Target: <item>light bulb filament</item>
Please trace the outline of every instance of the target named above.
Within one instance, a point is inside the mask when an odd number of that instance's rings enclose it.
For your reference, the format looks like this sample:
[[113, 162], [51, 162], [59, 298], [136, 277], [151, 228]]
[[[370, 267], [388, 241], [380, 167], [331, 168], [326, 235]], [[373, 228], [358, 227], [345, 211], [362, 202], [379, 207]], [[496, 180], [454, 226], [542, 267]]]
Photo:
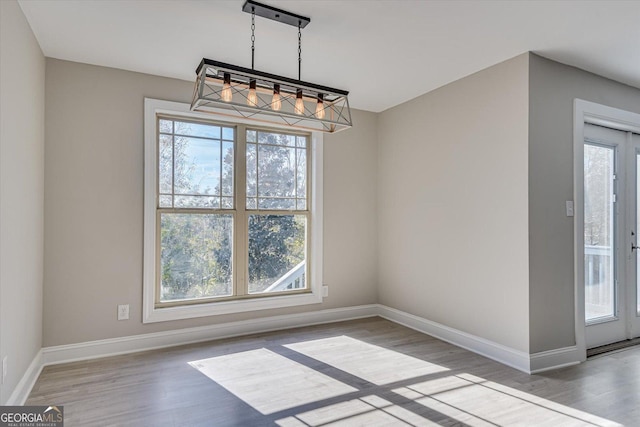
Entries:
[[302, 115], [303, 115], [305, 111], [304, 106], [302, 91], [303, 90], [299, 89], [297, 91], [295, 104], [294, 109], [295, 114]]
[[231, 102], [232, 100], [232, 91], [230, 83], [230, 74], [228, 73], [224, 73], [224, 79], [223, 88], [221, 92], [221, 99], [226, 102]]
[[250, 85], [249, 92], [247, 98], [247, 103], [249, 106], [256, 107], [258, 103], [258, 100], [256, 90], [256, 81], [254, 80], [250, 80]]
[[323, 94], [318, 94], [317, 99], [316, 111], [315, 112], [316, 117], [320, 119], [324, 119], [325, 115], [325, 110], [323, 100]]
[[281, 100], [280, 89], [280, 85], [278, 84], [274, 84], [274, 88], [272, 100], [271, 105], [272, 110], [276, 111], [280, 110], [282, 105]]

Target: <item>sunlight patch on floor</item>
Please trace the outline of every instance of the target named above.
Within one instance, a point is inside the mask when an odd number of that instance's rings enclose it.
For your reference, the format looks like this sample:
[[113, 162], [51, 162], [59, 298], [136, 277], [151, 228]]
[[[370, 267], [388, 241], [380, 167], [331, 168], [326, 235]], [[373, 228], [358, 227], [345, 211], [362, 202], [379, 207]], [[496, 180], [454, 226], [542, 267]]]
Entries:
[[[264, 348], [189, 362], [192, 366], [264, 415], [272, 414], [273, 419], [280, 427], [352, 426], [379, 426], [388, 425], [433, 426], [443, 422], [471, 426], [563, 426], [622, 427], [621, 424], [467, 373], [454, 372], [445, 367], [345, 336], [289, 344], [284, 347], [323, 363], [322, 373], [282, 355]], [[345, 383], [363, 384], [360, 390]], [[349, 394], [360, 391], [364, 396]]]
[[462, 374], [426, 381], [392, 390], [402, 396], [471, 426], [550, 426], [583, 426], [622, 427], [618, 423], [581, 411], [496, 383], [468, 374]]
[[327, 364], [377, 385], [382, 385], [430, 374], [447, 371], [449, 369], [422, 360], [345, 336], [334, 337], [286, 345], [286, 347]]
[[191, 365], [245, 402], [264, 414], [269, 414], [287, 409], [352, 392], [357, 389], [266, 349], [254, 350], [190, 362]]
[[398, 406], [378, 396], [372, 395], [324, 407], [292, 416], [276, 421], [277, 426], [286, 427], [349, 426], [365, 426], [369, 427], [394, 425], [401, 426], [421, 426], [428, 427], [440, 425], [424, 418], [408, 410]]

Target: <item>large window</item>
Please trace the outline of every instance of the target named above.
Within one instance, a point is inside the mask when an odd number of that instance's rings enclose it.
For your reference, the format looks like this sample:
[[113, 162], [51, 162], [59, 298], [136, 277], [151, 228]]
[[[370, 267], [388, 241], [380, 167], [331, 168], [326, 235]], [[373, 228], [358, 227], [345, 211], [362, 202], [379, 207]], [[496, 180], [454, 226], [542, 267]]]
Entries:
[[[145, 321], [156, 321], [310, 303], [321, 301], [312, 273], [318, 271], [312, 255], [318, 245], [312, 246], [313, 228], [318, 226], [313, 204], [320, 200], [312, 191], [319, 188], [314, 182], [314, 135], [286, 130], [256, 127], [241, 123], [216, 122], [205, 116], [185, 113], [186, 105], [147, 100], [145, 110], [146, 141], [145, 190]], [[168, 104], [180, 107], [178, 111], [159, 109]]]

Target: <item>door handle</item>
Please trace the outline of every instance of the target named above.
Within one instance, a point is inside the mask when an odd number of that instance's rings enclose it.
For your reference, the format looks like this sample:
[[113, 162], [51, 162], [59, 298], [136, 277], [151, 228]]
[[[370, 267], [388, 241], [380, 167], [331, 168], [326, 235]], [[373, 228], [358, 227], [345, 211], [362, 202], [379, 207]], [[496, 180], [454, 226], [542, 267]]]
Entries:
[[640, 249], [640, 246], [635, 246], [632, 242], [631, 244], [631, 248], [632, 252], [637, 249]]

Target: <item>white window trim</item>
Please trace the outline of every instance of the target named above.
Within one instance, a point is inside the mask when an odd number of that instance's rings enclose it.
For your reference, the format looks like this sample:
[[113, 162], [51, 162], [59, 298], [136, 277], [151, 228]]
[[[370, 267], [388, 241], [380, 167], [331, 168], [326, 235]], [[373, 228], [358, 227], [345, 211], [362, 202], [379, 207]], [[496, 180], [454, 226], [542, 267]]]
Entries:
[[[210, 114], [191, 112], [189, 104], [145, 98], [144, 127], [145, 150], [144, 155], [145, 164], [144, 171], [144, 242], [143, 265], [143, 323], [149, 323], [218, 315], [322, 303], [323, 205], [323, 132], [312, 132], [311, 143], [311, 219], [310, 229], [312, 237], [310, 251], [310, 279], [311, 293], [272, 296], [263, 298], [245, 299], [157, 308], [155, 304], [156, 260], [155, 250], [156, 246], [156, 206], [157, 154], [157, 133], [156, 118], [158, 114], [166, 114], [188, 118], [212, 119]], [[233, 119], [233, 123], [254, 124], [252, 120]]]

